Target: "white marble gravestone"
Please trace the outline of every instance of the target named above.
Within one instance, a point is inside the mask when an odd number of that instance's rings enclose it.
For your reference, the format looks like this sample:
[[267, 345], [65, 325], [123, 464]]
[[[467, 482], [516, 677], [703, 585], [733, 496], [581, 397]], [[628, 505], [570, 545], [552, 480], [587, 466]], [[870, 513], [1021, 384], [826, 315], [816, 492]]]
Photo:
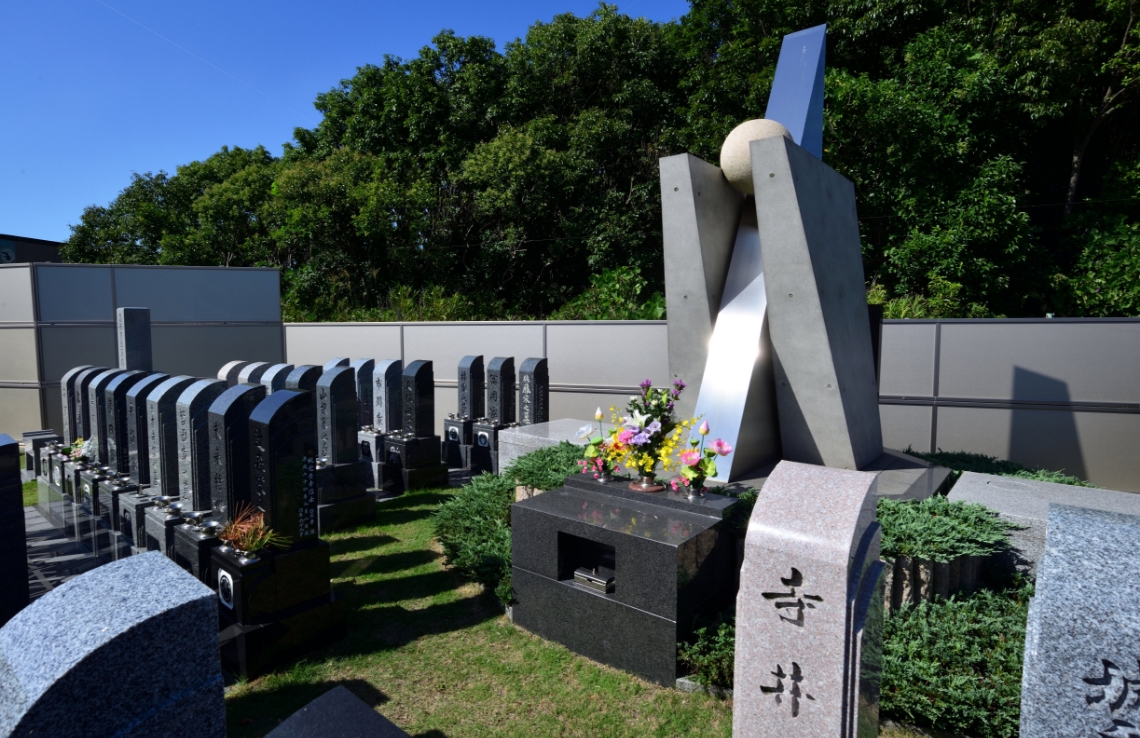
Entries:
[[872, 737], [877, 735], [882, 611], [880, 527], [875, 518], [875, 474], [782, 461], [772, 472], [751, 516], [737, 602], [733, 734], [738, 738], [805, 736]]

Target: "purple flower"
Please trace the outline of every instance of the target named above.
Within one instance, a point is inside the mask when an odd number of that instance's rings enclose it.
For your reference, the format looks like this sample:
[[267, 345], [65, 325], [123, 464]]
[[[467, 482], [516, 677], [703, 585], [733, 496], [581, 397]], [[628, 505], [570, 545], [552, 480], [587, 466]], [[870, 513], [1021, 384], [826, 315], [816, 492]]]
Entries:
[[634, 436], [630, 441], [631, 444], [639, 446], [645, 444], [649, 442], [649, 436], [645, 432], [641, 432]]
[[680, 379], [676, 379], [673, 381], [673, 385], [678, 392], [686, 388], [687, 385]]
[[669, 402], [667, 405], [667, 409], [671, 411], [674, 407], [674, 403], [673, 402]]
[[646, 427], [646, 431], [649, 433], [655, 433], [661, 431], [661, 422], [655, 420]]
[[646, 390], [650, 388], [652, 384], [650, 379], [645, 379], [639, 386], [642, 390]]

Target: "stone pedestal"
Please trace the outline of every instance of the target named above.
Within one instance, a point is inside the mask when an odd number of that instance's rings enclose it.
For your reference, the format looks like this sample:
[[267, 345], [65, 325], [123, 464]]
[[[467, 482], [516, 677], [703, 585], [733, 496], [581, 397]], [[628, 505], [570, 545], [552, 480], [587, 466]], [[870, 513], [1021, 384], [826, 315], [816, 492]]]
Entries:
[[317, 509], [319, 534], [356, 527], [375, 520], [375, 497], [366, 492], [366, 480], [369, 473], [369, 464], [362, 460], [347, 463], [317, 466], [315, 475], [319, 501]]
[[155, 505], [146, 509], [144, 513], [146, 540], [146, 551], [160, 551], [169, 558], [174, 559], [174, 529], [183, 522], [176, 508], [168, 506], [162, 506], [161, 498], [155, 498]]
[[442, 443], [441, 461], [451, 468], [466, 469], [471, 467], [473, 440], [473, 426], [475, 421], [470, 418], [451, 416], [444, 420], [444, 432]]
[[132, 494], [123, 494], [119, 496], [119, 516], [118, 531], [126, 543], [134, 553], [141, 553], [147, 551], [146, 520], [146, 511], [155, 505], [153, 496], [145, 494], [141, 489]]
[[441, 454], [441, 441], [439, 436], [414, 437], [401, 434], [392, 434], [385, 439], [386, 459], [382, 473], [384, 481], [384, 490], [389, 493], [398, 494], [413, 488], [447, 485], [448, 471], [447, 465], [439, 461]]
[[[517, 602], [512, 610], [515, 624], [588, 657], [664, 685], [675, 684], [678, 640], [690, 635], [695, 616], [710, 617], [730, 604], [735, 567], [734, 537], [724, 529], [723, 517], [735, 501], [709, 505], [697, 503], [674, 506], [660, 504], [656, 495], [629, 492], [627, 479], [624, 494], [617, 494], [620, 485], [597, 485], [591, 489], [574, 484], [515, 503], [512, 507], [512, 575]], [[605, 580], [612, 578], [612, 587], [596, 589], [583, 582], [584, 573]]]
[[212, 551], [222, 543], [211, 531], [205, 530], [200, 526], [188, 524], [176, 525], [173, 531], [174, 541], [173, 561], [200, 581], [210, 584], [209, 577]]
[[474, 421], [472, 428], [473, 441], [470, 453], [470, 468], [473, 474], [485, 472], [498, 474], [503, 467], [500, 463], [499, 456], [499, 441], [500, 433], [511, 426], [502, 425], [491, 419], [482, 418]]
[[737, 599], [733, 732], [736, 737], [833, 736], [877, 736], [883, 593], [879, 550], [880, 530], [875, 518], [875, 475], [784, 461], [771, 473], [750, 519]]
[[357, 436], [360, 447], [360, 454], [365, 467], [365, 484], [367, 489], [372, 490], [380, 489], [383, 483], [382, 474], [382, 469], [385, 457], [385, 434], [378, 431], [373, 427], [369, 426], [359, 431]]

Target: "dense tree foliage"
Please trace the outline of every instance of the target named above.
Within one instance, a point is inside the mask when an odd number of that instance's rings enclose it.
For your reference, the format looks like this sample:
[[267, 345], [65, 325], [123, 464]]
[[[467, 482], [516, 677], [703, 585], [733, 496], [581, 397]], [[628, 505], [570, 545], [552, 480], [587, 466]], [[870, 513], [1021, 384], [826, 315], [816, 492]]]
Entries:
[[803, 3], [768, 0], [692, 0], [690, 12], [677, 23], [657, 24], [626, 16], [603, 4], [590, 17], [559, 16], [498, 51], [489, 39], [441, 33], [411, 61], [387, 57], [316, 98], [322, 121], [315, 129], [298, 129], [280, 159], [263, 150], [227, 149], [167, 173], [138, 175], [109, 206], [86, 209], [64, 253], [74, 261], [283, 267], [286, 315], [293, 319], [462, 319], [520, 317], [656, 317], [663, 310], [658, 158], [687, 150], [715, 164], [724, 135], [742, 120], [763, 115], [783, 34], [828, 22], [824, 159], [857, 185], [869, 298], [887, 304], [887, 316], [1026, 315], [1137, 315], [1140, 302], [1140, 0], [837, 0]]

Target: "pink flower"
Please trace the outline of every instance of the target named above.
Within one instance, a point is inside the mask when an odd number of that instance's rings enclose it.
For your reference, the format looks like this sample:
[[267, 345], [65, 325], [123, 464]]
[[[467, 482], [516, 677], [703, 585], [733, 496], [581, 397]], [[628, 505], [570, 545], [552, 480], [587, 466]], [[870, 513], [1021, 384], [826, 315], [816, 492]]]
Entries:
[[721, 439], [717, 438], [708, 447], [720, 456], [727, 456], [728, 454], [732, 453], [733, 449], [731, 445]]
[[620, 432], [618, 436], [618, 441], [621, 443], [629, 443], [632, 438], [633, 438], [635, 434], [634, 430], [626, 429]]
[[709, 435], [710, 429], [707, 419], [701, 423], [698, 429], [698, 433], [703, 436]]
[[681, 453], [680, 456], [681, 463], [687, 466], [693, 467], [699, 463], [701, 456], [699, 452], [695, 450], [689, 450]]

